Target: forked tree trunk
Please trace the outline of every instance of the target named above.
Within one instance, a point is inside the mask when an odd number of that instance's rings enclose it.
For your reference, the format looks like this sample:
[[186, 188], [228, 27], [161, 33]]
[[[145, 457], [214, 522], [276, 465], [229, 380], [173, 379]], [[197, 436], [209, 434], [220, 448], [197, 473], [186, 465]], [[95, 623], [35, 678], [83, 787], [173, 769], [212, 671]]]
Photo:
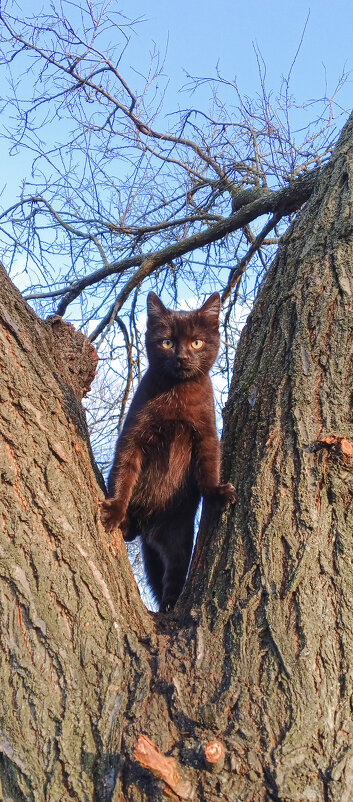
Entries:
[[353, 359], [353, 118], [349, 121], [310, 201], [284, 239], [241, 338], [225, 420], [225, 477], [236, 485], [239, 503], [217, 520], [213, 511], [206, 509], [189, 581], [174, 615], [149, 615], [139, 597], [119, 533], [113, 541], [106, 537], [99, 523], [97, 501], [103, 495], [92, 467], [79, 405], [72, 390], [86, 389], [93, 356], [77, 343], [76, 363], [84, 364], [78, 380], [66, 357], [67, 331], [59, 322], [41, 323], [10, 284], [4, 272], [0, 272], [1, 451], [0, 552], [1, 667], [0, 674], [0, 799], [9, 802], [82, 802], [149, 802], [169, 797], [204, 802], [254, 802], [261, 800], [348, 802], [353, 795], [353, 603], [352, 480], [353, 458], [352, 383]]

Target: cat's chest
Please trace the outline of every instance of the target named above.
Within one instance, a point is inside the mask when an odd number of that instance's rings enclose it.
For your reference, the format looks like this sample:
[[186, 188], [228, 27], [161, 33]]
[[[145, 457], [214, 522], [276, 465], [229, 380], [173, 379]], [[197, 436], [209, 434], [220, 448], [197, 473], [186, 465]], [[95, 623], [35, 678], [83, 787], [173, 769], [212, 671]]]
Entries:
[[173, 388], [152, 401], [150, 407], [150, 414], [151, 420], [160, 424], [173, 422], [175, 427], [176, 432], [180, 426], [186, 425], [192, 428], [199, 425], [203, 418], [206, 406], [203, 393], [202, 388], [186, 388], [182, 386]]
[[158, 455], [159, 460], [163, 454], [169, 458], [174, 452], [185, 448], [189, 449], [192, 443], [193, 437], [193, 428], [187, 423], [179, 419], [160, 418], [159, 420], [153, 419], [145, 429], [142, 438], [142, 449], [144, 453], [150, 457]]

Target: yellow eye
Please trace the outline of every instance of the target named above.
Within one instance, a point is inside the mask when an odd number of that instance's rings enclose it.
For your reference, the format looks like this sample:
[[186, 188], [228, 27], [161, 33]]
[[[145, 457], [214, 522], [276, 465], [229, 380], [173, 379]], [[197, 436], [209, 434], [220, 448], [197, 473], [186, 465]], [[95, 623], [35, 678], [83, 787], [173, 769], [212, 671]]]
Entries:
[[195, 339], [191, 344], [194, 349], [196, 350], [200, 350], [203, 346], [204, 342], [203, 341], [199, 339]]
[[167, 350], [170, 350], [173, 346], [173, 341], [169, 339], [164, 339], [162, 342], [162, 347]]

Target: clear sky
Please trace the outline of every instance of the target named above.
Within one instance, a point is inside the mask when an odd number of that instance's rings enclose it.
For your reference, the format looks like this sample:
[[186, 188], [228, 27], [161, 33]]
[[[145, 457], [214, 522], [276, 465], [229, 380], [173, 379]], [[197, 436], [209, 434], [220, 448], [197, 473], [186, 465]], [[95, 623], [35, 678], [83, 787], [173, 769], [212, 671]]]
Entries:
[[[326, 92], [331, 96], [343, 71], [350, 74], [347, 82], [337, 97], [337, 103], [348, 112], [353, 108], [353, 0], [251, 0], [180, 0], [176, 2], [156, 0], [112, 0], [109, 10], [122, 12], [130, 19], [140, 19], [121, 65], [122, 72], [131, 83], [133, 90], [139, 82], [136, 72], [146, 73], [154, 41], [160, 53], [166, 55], [164, 70], [165, 80], [168, 84], [164, 104], [164, 112], [191, 107], [190, 97], [179, 91], [187, 82], [186, 73], [196, 76], [214, 76], [217, 63], [223, 77], [232, 82], [235, 76], [241, 93], [252, 97], [259, 89], [258, 69], [254, 52], [254, 45], [259, 49], [266, 65], [266, 85], [268, 90], [278, 91], [282, 75], [288, 74], [302, 38], [300, 52], [292, 69], [290, 88], [298, 103], [322, 97]], [[3, 150], [1, 189], [7, 183], [0, 204], [5, 206], [13, 201], [19, 182], [30, 174], [31, 155], [22, 151], [21, 159], [7, 159]], [[197, 96], [194, 105], [206, 112], [209, 108], [210, 89], [205, 87]], [[34, 15], [50, 8], [50, 0], [33, 0], [31, 7]], [[26, 0], [18, 0], [19, 14], [30, 14]], [[344, 119], [337, 121], [338, 131], [342, 127]], [[310, 119], [315, 119], [315, 109], [309, 112]], [[159, 118], [157, 126], [162, 127], [163, 123]], [[5, 79], [0, 73], [0, 81]]]
[[[343, 71], [349, 78], [337, 97], [336, 114], [342, 108], [350, 113], [353, 103], [353, 0], [245, 0], [202, 0], [180, 0], [176, 2], [156, 0], [111, 0], [110, 11], [122, 11], [131, 20], [139, 20], [121, 64], [121, 70], [134, 90], [138, 88], [139, 81], [138, 72], [147, 72], [154, 41], [162, 56], [166, 52], [162, 83], [167, 84], [163, 111], [168, 112], [193, 105], [207, 112], [209, 108], [210, 86], [204, 87], [194, 100], [179, 90], [188, 82], [187, 75], [210, 77], [215, 75], [217, 65], [222, 76], [231, 82], [236, 78], [241, 94], [253, 97], [259, 89], [259, 79], [254, 46], [261, 52], [266, 68], [266, 90], [278, 91], [282, 75], [288, 75], [300, 45], [300, 51], [291, 72], [290, 89], [298, 104], [327, 95], [331, 97]], [[2, 142], [2, 166], [0, 180], [0, 205], [5, 208], [13, 203], [17, 197], [23, 179], [31, 180], [32, 154], [23, 150], [14, 158], [7, 157], [8, 143]], [[50, 0], [33, 0], [30, 11], [26, 0], [19, 0], [17, 6], [19, 15], [39, 14], [50, 9]], [[316, 108], [309, 110], [307, 121], [316, 119]], [[26, 79], [23, 75], [20, 94], [26, 95]], [[0, 101], [8, 87], [0, 83]], [[344, 122], [343, 118], [337, 120], [337, 131], [341, 129]], [[300, 128], [304, 123], [300, 111], [297, 118]], [[163, 130], [163, 120], [159, 117], [157, 127]], [[234, 99], [234, 90], [229, 89], [229, 98]], [[6, 80], [0, 72], [0, 82]], [[6, 111], [2, 118], [6, 125]]]
[[[185, 83], [185, 71], [197, 76], [214, 74], [214, 67], [219, 63], [221, 73], [231, 81], [236, 76], [241, 90], [250, 95], [258, 88], [256, 59], [253, 50], [253, 43], [257, 45], [266, 63], [268, 88], [277, 88], [281, 74], [288, 73], [305, 29], [299, 56], [293, 69], [291, 85], [298, 102], [323, 96], [326, 78], [328, 93], [332, 93], [343, 70], [353, 72], [353, 0], [245, 0], [202, 0], [179, 0], [175, 2], [155, 0], [129, 0], [122, 8], [130, 18], [146, 17], [146, 22], [140, 24], [129, 55], [136, 51], [138, 61], [147, 60], [153, 38], [161, 52], [168, 40], [168, 47], [165, 70], [171, 80], [167, 96], [167, 106], [171, 105], [174, 92]], [[349, 111], [353, 104], [353, 75], [340, 96], [341, 102]]]

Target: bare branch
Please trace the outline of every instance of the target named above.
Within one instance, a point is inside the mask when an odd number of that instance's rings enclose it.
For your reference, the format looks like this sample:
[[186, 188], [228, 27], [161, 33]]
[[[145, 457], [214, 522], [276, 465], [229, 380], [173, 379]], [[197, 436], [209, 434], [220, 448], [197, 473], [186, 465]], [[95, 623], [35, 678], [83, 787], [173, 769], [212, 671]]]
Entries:
[[[243, 94], [235, 80], [229, 80], [217, 71], [213, 77], [189, 77], [189, 99], [182, 109], [164, 117], [163, 102], [168, 82], [155, 47], [144, 75], [131, 69], [127, 54], [133, 45], [134, 25], [108, 2], [96, 6], [89, 0], [51, 0], [39, 17], [16, 14], [12, 2], [3, 1], [0, 11], [0, 69], [9, 86], [4, 102], [0, 134], [13, 159], [26, 152], [31, 162], [21, 188], [0, 212], [0, 234], [3, 256], [26, 290], [25, 295], [42, 315], [64, 314], [96, 342], [105, 360], [120, 361], [116, 376], [119, 401], [125, 406], [128, 391], [140, 369], [141, 338], [138, 321], [150, 285], [176, 303], [182, 293], [195, 296], [218, 288], [225, 304], [226, 369], [226, 373], [239, 335], [234, 311], [248, 308], [288, 221], [311, 195], [318, 174], [328, 160], [336, 137], [335, 114], [341, 114], [336, 95], [347, 76], [342, 75], [334, 92], [329, 93], [325, 85], [322, 99], [298, 104], [290, 94], [291, 71], [268, 91], [265, 65], [259, 50], [255, 49], [259, 88], [253, 99]], [[210, 106], [198, 108], [198, 88], [209, 88]], [[300, 129], [294, 125], [300, 104], [302, 113]]]

